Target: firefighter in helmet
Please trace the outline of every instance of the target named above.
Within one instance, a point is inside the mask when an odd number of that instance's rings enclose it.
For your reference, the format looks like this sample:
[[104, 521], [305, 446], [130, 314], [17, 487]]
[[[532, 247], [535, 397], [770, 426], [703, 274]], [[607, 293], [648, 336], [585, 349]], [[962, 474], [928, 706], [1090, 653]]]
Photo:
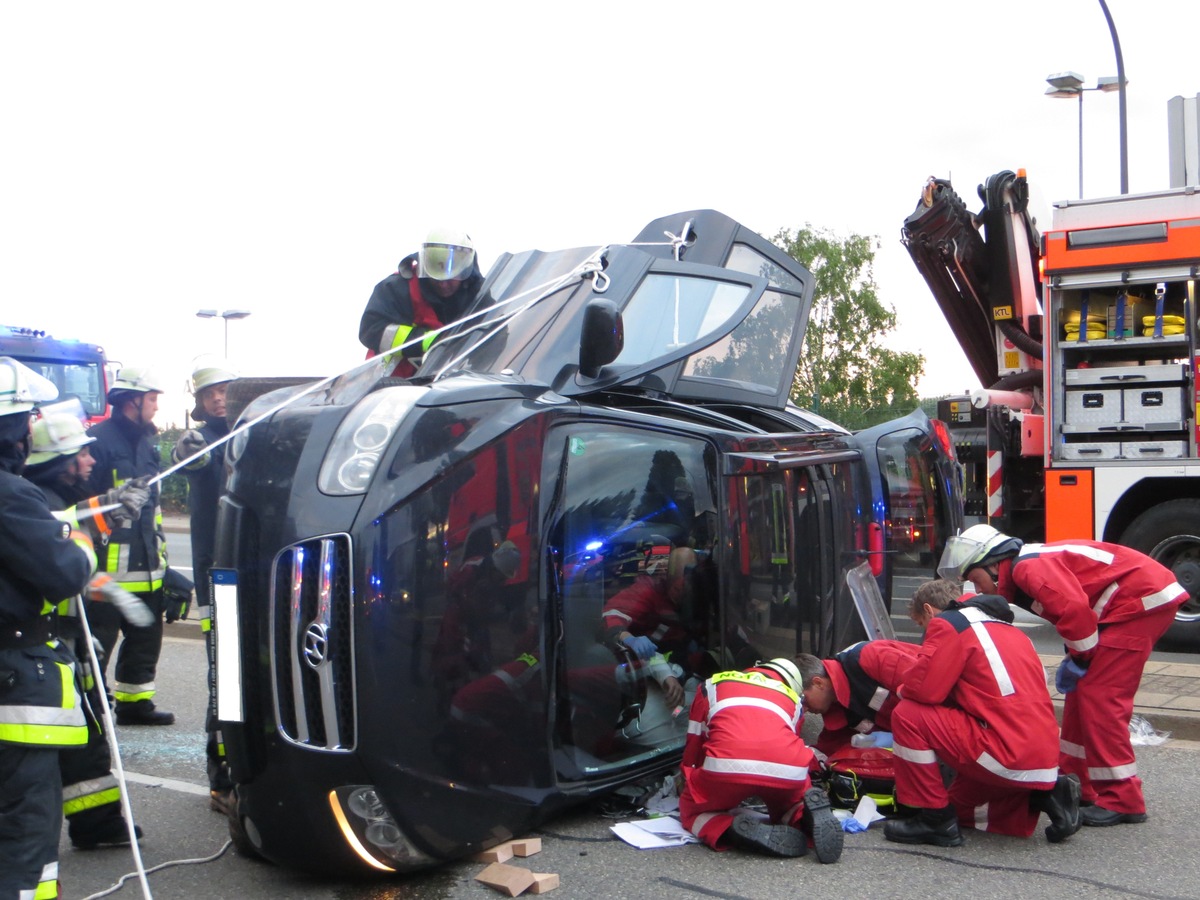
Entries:
[[436, 337], [427, 333], [453, 322], [462, 316], [480, 288], [483, 278], [477, 263], [473, 241], [465, 232], [449, 228], [434, 228], [428, 234], [419, 251], [402, 259], [396, 272], [377, 284], [365, 308], [360, 322], [359, 337], [371, 357], [427, 335], [420, 342], [393, 355], [396, 365], [393, 374], [399, 377], [410, 377]]
[[1154, 644], [1173, 623], [1176, 610], [1189, 596], [1168, 569], [1141, 552], [1116, 544], [1084, 540], [1026, 543], [981, 523], [948, 540], [937, 571], [942, 577], [970, 581], [979, 593], [995, 594], [1050, 621], [1064, 640], [1066, 653], [1056, 675], [1057, 687], [1066, 697], [1062, 716], [1060, 770], [1077, 775], [1082, 784], [1081, 824], [1094, 827], [1146, 821], [1146, 807], [1129, 733], [1134, 697]]
[[[149, 500], [132, 523], [114, 530], [105, 547], [97, 548], [99, 569], [109, 574], [117, 584], [143, 601], [152, 611], [154, 621], [142, 628], [122, 619], [113, 607], [103, 604], [87, 611], [96, 636], [102, 642], [107, 658], [112, 656], [120, 631], [125, 635], [116, 659], [112, 684], [118, 725], [171, 725], [175, 715], [155, 707], [155, 679], [163, 635], [164, 592], [167, 558], [158, 485], [151, 486]], [[87, 486], [91, 494], [101, 494], [131, 481], [145, 485], [162, 470], [153, 420], [164, 386], [155, 373], [147, 368], [128, 366], [121, 369], [106, 397], [114, 409], [111, 417], [93, 426], [86, 433], [96, 441], [89, 447], [96, 462]]]
[[21, 476], [30, 448], [30, 414], [38, 402], [54, 400], [58, 390], [48, 381], [11, 358], [0, 358], [0, 504], [5, 512], [0, 518], [0, 805], [5, 826], [0, 831], [0, 895], [7, 897], [57, 897], [58, 848], [62, 817], [62, 790], [59, 772], [59, 749], [83, 747], [87, 740], [87, 729], [74, 678], [75, 660], [70, 648], [58, 636], [57, 605], [84, 590], [96, 566], [91, 536], [54, 517], [41, 490]]
[[[226, 416], [227, 388], [239, 376], [224, 359], [203, 355], [192, 362], [191, 389], [196, 404], [191, 416], [200, 426], [184, 432], [177, 441], [171, 457], [177, 463], [188, 461], [182, 470], [188, 481], [188, 502], [194, 583], [202, 630], [205, 634], [208, 657], [209, 710], [206, 722], [207, 771], [210, 788], [210, 807], [215, 811], [228, 813], [232, 806], [232, 784], [225, 758], [224, 747], [214, 711], [213, 693], [215, 686], [211, 621], [211, 589], [209, 572], [214, 563], [218, 504], [225, 485], [225, 443], [207, 449], [226, 437], [231, 432]], [[174, 611], [168, 610], [169, 622]]]

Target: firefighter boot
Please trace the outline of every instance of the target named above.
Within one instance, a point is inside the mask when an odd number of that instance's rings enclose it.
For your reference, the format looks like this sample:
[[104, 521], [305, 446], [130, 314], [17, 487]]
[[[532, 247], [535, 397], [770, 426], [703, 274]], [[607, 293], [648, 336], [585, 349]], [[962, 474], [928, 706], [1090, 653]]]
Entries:
[[890, 820], [884, 823], [884, 838], [890, 841], [909, 844], [928, 844], [944, 847], [959, 847], [965, 842], [958, 828], [957, 815], [952, 805], [941, 809], [920, 809], [912, 818]]
[[1138, 824], [1146, 822], [1148, 817], [1146, 813], [1123, 813], [1105, 808], [1098, 805], [1084, 806], [1080, 811], [1080, 818], [1082, 825], [1092, 827], [1105, 827], [1124, 823], [1133, 824]]
[[735, 818], [729, 831], [730, 841], [736, 846], [764, 854], [783, 857], [798, 857], [804, 855], [807, 849], [805, 835], [799, 830], [786, 825], [775, 825], [748, 815], [743, 814]]
[[[126, 822], [119, 808], [113, 804], [106, 805], [74, 814], [68, 817], [68, 832], [73, 848], [80, 850], [91, 850], [104, 848], [129, 846], [130, 841]], [[142, 836], [142, 830], [135, 823], [134, 832], [139, 841]]]
[[802, 823], [803, 831], [811, 838], [816, 855], [820, 863], [825, 864], [837, 862], [842, 854], [844, 835], [840, 824], [831, 811], [829, 797], [823, 789], [813, 788], [805, 793]]
[[1044, 829], [1047, 840], [1052, 843], [1061, 842], [1079, 830], [1081, 824], [1080, 805], [1081, 787], [1077, 775], [1059, 775], [1053, 789], [1033, 791], [1030, 796], [1030, 806], [1032, 810], [1046, 813], [1050, 819], [1050, 824]]
[[118, 702], [116, 706], [116, 720], [118, 725], [139, 725], [162, 726], [172, 725], [176, 719], [173, 713], [157, 710], [152, 700], [140, 700], [133, 702]]

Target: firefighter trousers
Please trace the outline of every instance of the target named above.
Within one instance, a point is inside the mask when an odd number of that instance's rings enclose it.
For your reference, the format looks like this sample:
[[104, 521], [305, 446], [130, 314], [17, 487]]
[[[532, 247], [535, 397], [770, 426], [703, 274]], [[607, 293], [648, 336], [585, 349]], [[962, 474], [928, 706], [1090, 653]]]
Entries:
[[154, 683], [162, 645], [164, 601], [163, 592], [159, 590], [136, 594], [148, 607], [154, 615], [154, 622], [146, 627], [133, 626], [126, 622], [115, 608], [106, 603], [89, 602], [87, 613], [93, 632], [104, 647], [106, 659], [111, 659], [120, 635], [125, 635], [117, 654], [112, 680], [108, 680], [117, 704], [153, 700], [156, 691]]
[[59, 776], [59, 749], [7, 744], [0, 744], [0, 897], [57, 897], [58, 849], [62, 815], [62, 791]]
[[[989, 750], [993, 744], [983, 724], [962, 710], [901, 700], [892, 713], [896, 779], [896, 796], [899, 803], [923, 809], [942, 809], [953, 803], [960, 826], [1028, 838], [1036, 829], [1039, 813], [1030, 808], [1031, 791], [1053, 788], [1058, 774], [1056, 767], [1032, 767], [1021, 771], [998, 766]], [[944, 763], [957, 773], [947, 790], [939, 763]], [[1043, 742], [1052, 742], [1054, 735], [1046, 735]]]
[[732, 778], [728, 775], [685, 766], [681, 769], [685, 784], [679, 799], [680, 820], [685, 827], [714, 850], [726, 850], [731, 845], [722, 839], [736, 817], [730, 811], [752, 796], [757, 796], [766, 804], [771, 822], [799, 828], [804, 810], [804, 794], [811, 786], [811, 780], [807, 777], [800, 781], [788, 782], [781, 780], [775, 785], [767, 785], [761, 779], [753, 781]]
[[1099, 641], [1085, 675], [1065, 698], [1062, 721], [1060, 766], [1063, 772], [1077, 774], [1082, 784], [1082, 800], [1117, 812], [1138, 814], [1145, 812], [1145, 802], [1129, 732], [1135, 695], [1154, 644], [1174, 621], [1175, 605], [1168, 605], [1148, 612], [1137, 619], [1101, 627]]

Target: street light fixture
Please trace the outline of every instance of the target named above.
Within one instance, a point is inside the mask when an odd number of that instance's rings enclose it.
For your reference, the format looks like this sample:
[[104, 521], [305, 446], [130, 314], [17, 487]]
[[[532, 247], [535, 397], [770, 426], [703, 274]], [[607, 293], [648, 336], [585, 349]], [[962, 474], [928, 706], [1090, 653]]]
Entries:
[[214, 309], [201, 309], [196, 312], [196, 317], [207, 318], [220, 318], [224, 320], [224, 357], [228, 360], [228, 324], [231, 319], [243, 319], [251, 315], [250, 311], [234, 309], [219, 312]]
[[1085, 78], [1072, 70], [1047, 76], [1046, 80], [1051, 86], [1046, 92], [1046, 96], [1057, 98], [1071, 98], [1078, 97], [1079, 167], [1079, 197], [1083, 198], [1083, 92], [1092, 91], [1110, 92], [1120, 90], [1120, 80], [1116, 77], [1108, 76], [1099, 78], [1095, 87], [1084, 87]]

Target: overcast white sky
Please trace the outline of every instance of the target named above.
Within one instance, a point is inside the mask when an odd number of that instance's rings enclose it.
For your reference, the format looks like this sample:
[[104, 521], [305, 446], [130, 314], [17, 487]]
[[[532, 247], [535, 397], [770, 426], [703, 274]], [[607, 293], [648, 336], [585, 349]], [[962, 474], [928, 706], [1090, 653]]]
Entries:
[[[119, 361], [155, 366], [181, 392], [164, 397], [159, 424], [181, 420], [190, 400], [182, 392], [193, 356], [222, 350], [223, 322], [195, 318], [198, 308], [249, 309], [252, 317], [229, 324], [229, 357], [245, 375], [328, 375], [362, 360], [357, 323], [370, 291], [434, 224], [452, 224], [473, 234], [485, 267], [501, 252], [629, 240], [652, 218], [686, 209], [713, 207], [765, 234], [803, 225], [881, 236], [875, 274], [883, 297], [900, 313], [895, 345], [927, 354], [924, 396], [977, 387], [977, 382], [897, 236], [928, 175], [948, 176], [975, 210], [975, 186], [995, 171], [1024, 167], [1045, 203], [1078, 195], [1078, 102], [1044, 98], [1046, 75], [1072, 69], [1088, 79], [1117, 74], [1111, 36], [1097, 0], [778, 2], [435, 3], [361, 2], [239, 2], [6, 3], [0, 6], [0, 253], [0, 321], [100, 343]], [[1130, 191], [1168, 187], [1167, 101], [1200, 93], [1193, 4], [1182, 0], [1108, 0], [1122, 45], [1127, 79]], [[1100, 197], [1119, 193], [1117, 94], [1091, 92], [1083, 100], [1085, 194]]]

